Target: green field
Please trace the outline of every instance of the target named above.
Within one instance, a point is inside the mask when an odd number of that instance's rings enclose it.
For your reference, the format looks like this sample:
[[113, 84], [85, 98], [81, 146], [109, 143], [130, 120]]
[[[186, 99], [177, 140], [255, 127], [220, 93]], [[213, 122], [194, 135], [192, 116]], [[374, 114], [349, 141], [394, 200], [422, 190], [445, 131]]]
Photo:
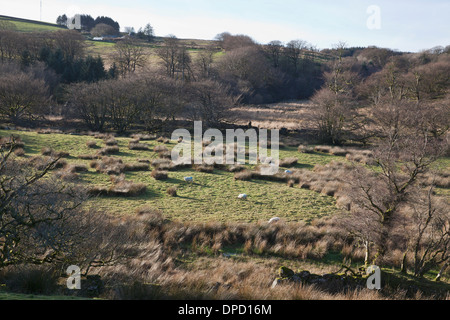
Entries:
[[67, 28], [59, 26], [55, 24], [48, 23], [37, 21], [8, 17], [4, 16], [0, 16], [0, 21], [7, 21], [12, 23], [16, 26], [16, 31], [23, 32], [45, 32], [62, 30]]
[[[117, 214], [133, 214], [137, 208], [148, 206], [162, 210], [167, 217], [184, 221], [232, 221], [249, 222], [264, 221], [276, 216], [280, 217], [288, 221], [310, 221], [336, 212], [335, 199], [309, 190], [297, 188], [288, 188], [285, 183], [258, 180], [246, 181], [233, 180], [234, 174], [226, 171], [216, 170], [212, 173], [205, 173], [197, 172], [192, 169], [185, 169], [169, 172], [169, 180], [158, 181], [151, 177], [151, 170], [143, 172], [126, 172], [126, 179], [147, 184], [147, 192], [143, 195], [131, 198], [117, 197], [99, 197], [90, 199], [86, 205], [104, 212], [109, 212]], [[96, 140], [99, 147], [103, 147], [103, 141], [90, 136], [81, 136], [62, 134], [39, 134], [35, 132], [15, 131], [0, 131], [0, 136], [6, 136], [12, 134], [19, 135], [25, 144], [26, 157], [40, 155], [42, 148], [48, 146], [57, 151], [65, 151], [70, 153], [70, 157], [66, 160], [70, 163], [83, 163], [89, 166], [90, 160], [81, 160], [76, 157], [81, 154], [91, 154], [96, 152], [85, 145], [88, 140]], [[287, 147], [280, 150], [280, 158], [293, 157], [299, 157], [299, 163], [294, 167], [312, 169], [315, 164], [325, 164], [338, 157], [322, 154], [307, 154], [299, 153], [296, 148]], [[125, 162], [135, 162], [139, 159], [157, 159], [157, 154], [153, 151], [141, 151], [129, 150], [127, 146], [130, 138], [118, 138], [120, 153], [114, 156], [119, 157]], [[110, 177], [105, 174], [98, 173], [90, 167], [88, 172], [79, 174], [80, 182], [87, 185], [111, 185]], [[167, 196], [166, 190], [175, 185], [178, 189], [178, 197]], [[188, 184], [183, 181], [185, 176], [194, 176], [194, 184]], [[238, 200], [238, 195], [242, 193], [250, 195], [247, 201]], [[155, 141], [144, 141], [153, 150], [154, 146], [160, 144]]]

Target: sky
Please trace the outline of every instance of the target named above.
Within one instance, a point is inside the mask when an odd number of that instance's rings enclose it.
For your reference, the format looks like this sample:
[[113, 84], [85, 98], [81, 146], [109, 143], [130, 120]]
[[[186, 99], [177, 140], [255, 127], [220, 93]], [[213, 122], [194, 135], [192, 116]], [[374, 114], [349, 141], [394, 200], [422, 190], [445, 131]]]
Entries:
[[119, 22], [122, 30], [126, 27], [133, 27], [137, 30], [148, 23], [152, 25], [157, 36], [173, 35], [183, 39], [213, 39], [218, 33], [244, 34], [249, 36], [259, 43], [264, 44], [274, 40], [279, 40], [285, 43], [295, 39], [305, 40], [320, 49], [329, 48], [342, 41], [349, 46], [376, 46], [403, 51], [416, 52], [438, 46], [450, 46], [450, 0], [276, 0], [111, 0], [42, 0], [42, 14], [40, 8], [40, 0], [0, 0], [0, 15], [4, 15], [36, 20], [55, 23], [57, 16], [64, 14], [71, 16], [77, 13], [89, 14], [94, 18], [101, 15], [110, 17]]

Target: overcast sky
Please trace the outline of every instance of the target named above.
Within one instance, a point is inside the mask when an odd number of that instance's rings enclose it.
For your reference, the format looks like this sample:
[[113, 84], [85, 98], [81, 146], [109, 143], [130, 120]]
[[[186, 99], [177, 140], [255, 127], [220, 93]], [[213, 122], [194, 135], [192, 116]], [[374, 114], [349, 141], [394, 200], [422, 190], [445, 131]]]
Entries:
[[[433, 47], [450, 45], [450, 0], [444, 0], [317, 0], [154, 0], [42, 0], [42, 20], [54, 23], [59, 15], [80, 13], [89, 14], [95, 18], [100, 15], [109, 16], [120, 23], [121, 28], [133, 27], [137, 30], [149, 23], [153, 26], [157, 36], [173, 34], [180, 38], [213, 39], [217, 34], [227, 31], [233, 34], [247, 34], [260, 43], [267, 43], [272, 40], [287, 42], [294, 39], [303, 39], [321, 49], [330, 47], [340, 41], [344, 41], [350, 46], [367, 46], [372, 45], [405, 51], [415, 52]], [[0, 0], [0, 14], [36, 20], [40, 19], [40, 0]], [[367, 11], [372, 5], [380, 9], [379, 21], [376, 11]]]

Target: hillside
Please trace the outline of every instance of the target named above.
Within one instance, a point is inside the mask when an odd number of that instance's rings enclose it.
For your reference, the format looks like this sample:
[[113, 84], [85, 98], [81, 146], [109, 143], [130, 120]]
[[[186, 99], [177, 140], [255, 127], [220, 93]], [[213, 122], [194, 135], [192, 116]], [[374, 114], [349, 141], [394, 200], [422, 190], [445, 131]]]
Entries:
[[38, 21], [19, 18], [0, 15], [0, 21], [5, 21], [13, 23], [16, 27], [16, 31], [23, 32], [45, 32], [63, 30], [68, 28], [55, 24], [44, 22]]

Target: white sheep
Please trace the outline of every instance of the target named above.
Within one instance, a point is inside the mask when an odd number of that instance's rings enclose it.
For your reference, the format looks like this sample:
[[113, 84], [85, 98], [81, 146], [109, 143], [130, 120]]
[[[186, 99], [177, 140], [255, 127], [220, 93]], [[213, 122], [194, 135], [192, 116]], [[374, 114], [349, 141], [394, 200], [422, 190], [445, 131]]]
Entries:
[[271, 218], [268, 223], [271, 224], [279, 222], [281, 219], [278, 217], [273, 217], [275, 218]]
[[246, 200], [248, 198], [247, 194], [241, 194], [237, 197], [240, 199]]
[[193, 181], [193, 177], [185, 177], [184, 180], [185, 182], [192, 183]]

